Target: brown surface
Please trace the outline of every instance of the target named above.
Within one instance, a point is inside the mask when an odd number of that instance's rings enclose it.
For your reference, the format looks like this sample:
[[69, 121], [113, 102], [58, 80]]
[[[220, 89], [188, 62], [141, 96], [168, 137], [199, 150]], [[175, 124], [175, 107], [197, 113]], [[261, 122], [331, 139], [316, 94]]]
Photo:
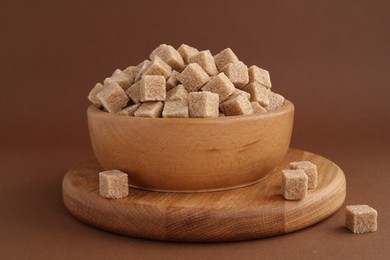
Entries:
[[265, 114], [255, 114], [248, 116], [240, 116], [216, 118], [176, 118], [172, 119], [128, 117], [103, 112], [91, 104], [88, 109], [88, 121], [92, 146], [97, 159], [104, 169], [108, 170], [119, 169], [129, 174], [129, 185], [153, 190], [168, 191], [195, 191], [218, 190], [246, 185], [257, 181], [263, 178], [282, 161], [289, 147], [293, 127], [294, 105], [287, 100], [282, 108]]
[[[0, 254], [4, 259], [61, 258], [66, 259], [79, 257], [102, 258], [130, 256], [141, 258], [231, 258], [259, 256], [281, 258], [285, 256], [295, 257], [302, 255], [306, 258], [358, 258], [383, 259], [389, 257], [390, 211], [390, 173], [390, 122], [389, 101], [390, 64], [389, 1], [301, 1], [251, 1], [244, 5], [230, 1], [197, 1], [190, 6], [182, 1], [164, 1], [164, 7], [157, 1], [140, 1], [133, 4], [116, 1], [49, 1], [2, 1], [0, 11], [1, 22], [0, 67], [1, 76], [0, 131]], [[295, 102], [296, 114], [292, 146], [320, 154], [337, 163], [346, 172], [347, 184], [346, 204], [367, 204], [378, 210], [378, 231], [372, 234], [354, 235], [344, 228], [344, 210], [339, 211], [329, 219], [308, 229], [277, 237], [246, 242], [211, 244], [187, 244], [158, 242], [124, 237], [101, 231], [80, 223], [66, 211], [61, 199], [61, 180], [69, 167], [92, 156], [88, 135], [85, 111], [88, 104], [86, 96], [95, 83], [113, 72], [115, 68], [140, 63], [161, 41], [177, 45], [183, 41], [201, 49], [210, 48], [215, 54], [229, 45], [247, 65], [256, 64], [270, 71], [274, 90]]]
[[[130, 188], [128, 197], [118, 200], [109, 200], [99, 195], [99, 174], [103, 169], [96, 160], [88, 160], [72, 168], [65, 176], [62, 184], [64, 202], [68, 210], [79, 219], [89, 224], [109, 231], [134, 237], [154, 239], [166, 241], [207, 242], [217, 242], [246, 240], [272, 236], [292, 232], [312, 225], [328, 217], [341, 207], [344, 201], [346, 193], [346, 183], [343, 171], [332, 162], [320, 156], [300, 150], [290, 149], [287, 154], [284, 161], [270, 173], [269, 177], [255, 184], [242, 188], [215, 192], [193, 193], [171, 193], [153, 192]], [[289, 162], [308, 160], [316, 164], [320, 173], [318, 188], [310, 190], [305, 198], [299, 201], [286, 201], [281, 194], [281, 170], [289, 168]]]

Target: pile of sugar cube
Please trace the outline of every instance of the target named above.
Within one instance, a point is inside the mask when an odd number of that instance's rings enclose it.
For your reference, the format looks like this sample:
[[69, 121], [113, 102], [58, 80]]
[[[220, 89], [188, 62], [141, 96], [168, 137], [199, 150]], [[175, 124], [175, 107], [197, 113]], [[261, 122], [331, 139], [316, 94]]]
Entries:
[[193, 47], [183, 44], [177, 49], [167, 44], [162, 44], [150, 53], [150, 60], [146, 60], [135, 66], [130, 66], [123, 70], [116, 69], [111, 77], [106, 78], [103, 83], [97, 83], [90, 92], [88, 98], [94, 105], [110, 113], [139, 117], [190, 118], [204, 118], [225, 116], [246, 115], [257, 113], [264, 113], [278, 109], [284, 104], [284, 97], [271, 91], [271, 82], [269, 72], [254, 65], [248, 68], [235, 54], [229, 47], [213, 56], [209, 50], [199, 51]]

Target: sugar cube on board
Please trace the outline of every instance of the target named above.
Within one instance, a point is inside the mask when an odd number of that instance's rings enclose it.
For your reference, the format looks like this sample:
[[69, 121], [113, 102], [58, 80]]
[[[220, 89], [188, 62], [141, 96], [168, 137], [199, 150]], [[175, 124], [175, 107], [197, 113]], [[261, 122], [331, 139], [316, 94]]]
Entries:
[[295, 162], [290, 162], [290, 169], [298, 170], [303, 170], [308, 177], [308, 187], [309, 189], [313, 189], [317, 187], [318, 178], [317, 167], [316, 165], [309, 161], [299, 161]]
[[113, 199], [118, 199], [127, 197], [129, 193], [128, 182], [128, 175], [118, 170], [111, 170], [109, 171], [104, 171], [99, 173], [99, 189], [100, 195], [106, 198]]
[[282, 173], [282, 185], [281, 185], [283, 197], [288, 200], [300, 200], [306, 197], [308, 186], [308, 178], [306, 174], [305, 174], [303, 170], [283, 170]]

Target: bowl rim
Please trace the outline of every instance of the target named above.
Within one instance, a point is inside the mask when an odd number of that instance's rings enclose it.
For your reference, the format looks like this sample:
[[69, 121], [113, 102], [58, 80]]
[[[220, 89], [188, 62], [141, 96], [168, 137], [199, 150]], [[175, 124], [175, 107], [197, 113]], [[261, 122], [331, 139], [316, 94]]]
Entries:
[[266, 119], [287, 113], [295, 110], [294, 103], [286, 99], [282, 107], [275, 110], [264, 113], [257, 113], [249, 115], [226, 116], [222, 117], [208, 118], [159, 118], [141, 117], [127, 116], [106, 112], [99, 109], [94, 104], [90, 104], [87, 110], [87, 115], [91, 114], [96, 115], [100, 117], [111, 118], [117, 117], [118, 118], [122, 118], [122, 120], [127, 120], [132, 121], [136, 120], [141, 121], [167, 122], [184, 123], [194, 123], [198, 124], [203, 123], [225, 123], [233, 121], [241, 121]]

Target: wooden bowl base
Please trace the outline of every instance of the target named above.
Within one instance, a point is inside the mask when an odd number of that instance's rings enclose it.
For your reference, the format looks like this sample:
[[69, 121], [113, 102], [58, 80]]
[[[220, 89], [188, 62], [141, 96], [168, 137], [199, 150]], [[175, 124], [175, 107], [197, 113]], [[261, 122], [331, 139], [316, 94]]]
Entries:
[[[103, 170], [96, 160], [88, 161], [76, 166], [68, 171], [63, 180], [63, 199], [68, 210], [77, 218], [93, 226], [109, 231], [134, 237], [171, 241], [206, 242], [246, 240], [277, 235], [287, 233], [310, 226], [330, 216], [341, 207], [344, 201], [346, 192], [346, 182], [343, 172], [336, 164], [325, 158], [315, 154], [300, 150], [290, 149], [282, 163], [265, 179], [250, 186], [224, 191], [197, 193], [170, 193], [148, 191], [133, 188], [129, 188], [129, 197], [112, 201], [99, 195], [98, 172]], [[318, 188], [309, 190], [306, 198], [300, 201], [288, 201], [283, 199], [280, 189], [281, 179], [281, 170], [287, 168], [290, 161], [308, 160], [318, 165]]]

